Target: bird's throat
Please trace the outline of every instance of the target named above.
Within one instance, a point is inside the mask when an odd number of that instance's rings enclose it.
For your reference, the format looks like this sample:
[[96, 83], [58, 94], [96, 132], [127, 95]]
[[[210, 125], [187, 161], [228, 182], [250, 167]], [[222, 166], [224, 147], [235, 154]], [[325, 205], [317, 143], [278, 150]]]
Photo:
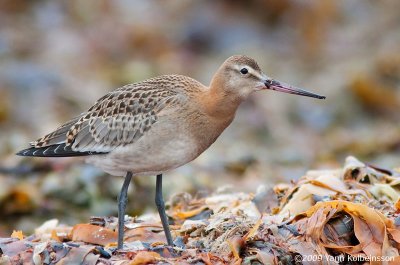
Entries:
[[233, 119], [237, 109], [242, 101], [239, 97], [230, 94], [223, 90], [217, 89], [211, 87], [208, 91], [205, 91], [202, 97], [203, 105], [205, 109], [204, 111], [210, 116], [219, 119]]

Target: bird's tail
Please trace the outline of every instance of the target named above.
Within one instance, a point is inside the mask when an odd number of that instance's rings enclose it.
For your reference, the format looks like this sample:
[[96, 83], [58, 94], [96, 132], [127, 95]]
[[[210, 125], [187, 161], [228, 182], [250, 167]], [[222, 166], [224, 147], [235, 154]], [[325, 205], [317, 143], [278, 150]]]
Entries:
[[100, 154], [102, 153], [92, 152], [81, 152], [72, 150], [71, 145], [68, 145], [68, 146], [64, 143], [60, 144], [57, 144], [44, 147], [34, 147], [28, 148], [20, 151], [15, 155], [24, 156], [45, 157], [65, 157], [82, 156], [86, 156], [96, 154]]

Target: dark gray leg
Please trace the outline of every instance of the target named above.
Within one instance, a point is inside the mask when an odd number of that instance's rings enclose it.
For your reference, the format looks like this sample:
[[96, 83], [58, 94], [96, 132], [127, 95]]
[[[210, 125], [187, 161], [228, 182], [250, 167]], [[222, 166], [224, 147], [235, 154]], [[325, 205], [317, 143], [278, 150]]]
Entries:
[[118, 198], [118, 244], [117, 249], [122, 249], [123, 247], [124, 226], [124, 220], [125, 212], [127, 201], [127, 193], [130, 182], [132, 178], [132, 172], [127, 172], [124, 182], [119, 195]]
[[171, 234], [169, 227], [167, 216], [165, 212], [165, 206], [162, 193], [162, 174], [158, 174], [160, 175], [157, 175], [156, 184], [156, 192], [155, 201], [161, 220], [165, 234], [167, 241], [167, 242], [169, 246], [173, 246], [173, 242]]

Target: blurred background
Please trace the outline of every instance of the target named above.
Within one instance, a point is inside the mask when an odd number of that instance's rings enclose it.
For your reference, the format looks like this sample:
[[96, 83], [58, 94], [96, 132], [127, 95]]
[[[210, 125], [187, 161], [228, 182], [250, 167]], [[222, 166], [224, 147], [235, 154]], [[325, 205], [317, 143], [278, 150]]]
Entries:
[[[255, 192], [260, 185], [267, 185], [299, 178], [309, 169], [340, 167], [346, 156], [353, 155], [366, 162], [389, 168], [400, 167], [400, 1], [384, 1], [329, 0], [321, 1], [287, 0], [249, 1], [154, 1], [105, 0], [43, 1], [6, 0], [0, 2], [0, 236], [9, 236], [13, 228], [29, 233], [43, 221], [55, 217], [70, 225], [88, 221], [91, 215], [117, 215], [116, 198], [122, 183], [122, 178], [112, 177], [78, 159], [48, 159], [15, 157], [15, 152], [87, 109], [102, 95], [120, 86], [162, 74], [177, 73], [187, 75], [207, 84], [220, 64], [232, 54], [245, 54], [256, 59], [266, 74], [282, 81], [327, 96], [325, 101], [267, 91], [257, 93], [241, 106], [234, 122], [210, 149], [190, 164], [165, 174], [164, 193], [166, 197], [179, 192], [188, 192], [194, 196], [215, 191], [223, 186], [238, 191]], [[136, 177], [129, 193], [128, 214], [135, 215], [153, 211], [155, 176]]]

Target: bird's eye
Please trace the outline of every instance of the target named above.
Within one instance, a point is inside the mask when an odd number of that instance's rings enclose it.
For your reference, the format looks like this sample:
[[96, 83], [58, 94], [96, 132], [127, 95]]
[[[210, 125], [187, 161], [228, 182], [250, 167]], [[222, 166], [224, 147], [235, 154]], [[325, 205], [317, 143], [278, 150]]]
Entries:
[[247, 68], [243, 68], [239, 71], [243, 74], [247, 74], [248, 73], [248, 69]]

